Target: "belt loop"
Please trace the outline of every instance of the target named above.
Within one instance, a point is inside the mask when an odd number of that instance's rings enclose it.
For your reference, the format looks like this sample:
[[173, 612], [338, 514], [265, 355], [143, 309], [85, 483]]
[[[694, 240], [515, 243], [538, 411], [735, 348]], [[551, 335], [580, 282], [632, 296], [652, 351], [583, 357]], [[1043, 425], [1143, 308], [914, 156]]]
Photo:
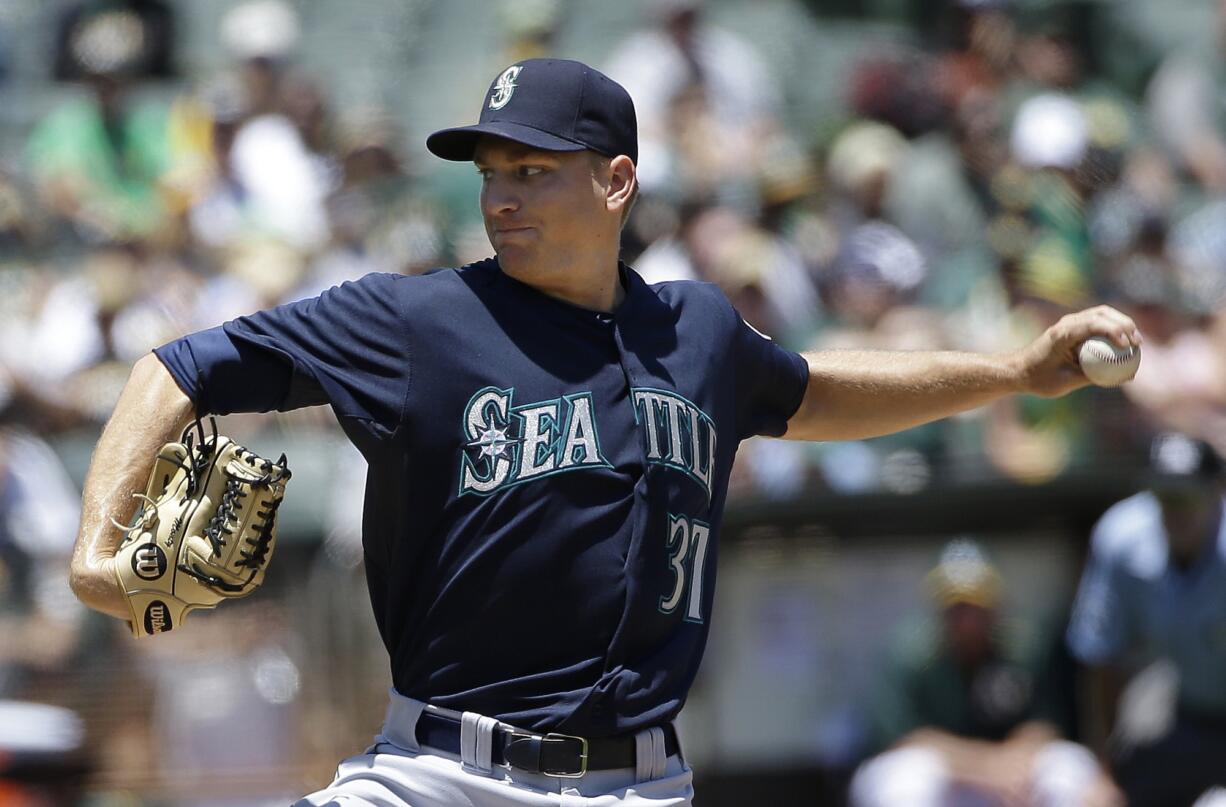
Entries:
[[635, 736], [636, 754], [636, 781], [641, 783], [655, 780], [664, 776], [667, 764], [667, 755], [665, 749], [665, 737], [664, 730], [658, 726], [638, 732]]
[[389, 703], [383, 728], [382, 738], [400, 748], [414, 752], [421, 751], [415, 733], [416, 725], [425, 707], [425, 703], [403, 696], [392, 687], [389, 691]]
[[461, 717], [460, 753], [462, 765], [466, 768], [485, 775], [492, 773], [492, 754], [493, 732], [498, 723], [496, 719], [465, 711]]

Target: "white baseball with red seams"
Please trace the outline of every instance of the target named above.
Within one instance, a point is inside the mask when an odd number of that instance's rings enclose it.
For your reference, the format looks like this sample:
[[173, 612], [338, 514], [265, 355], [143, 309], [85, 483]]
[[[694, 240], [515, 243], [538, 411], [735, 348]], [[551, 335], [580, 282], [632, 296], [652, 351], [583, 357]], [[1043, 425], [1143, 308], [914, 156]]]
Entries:
[[1130, 380], [1135, 376], [1140, 363], [1140, 347], [1121, 348], [1104, 337], [1092, 337], [1080, 345], [1078, 356], [1082, 371], [1093, 384], [1104, 387], [1114, 387]]

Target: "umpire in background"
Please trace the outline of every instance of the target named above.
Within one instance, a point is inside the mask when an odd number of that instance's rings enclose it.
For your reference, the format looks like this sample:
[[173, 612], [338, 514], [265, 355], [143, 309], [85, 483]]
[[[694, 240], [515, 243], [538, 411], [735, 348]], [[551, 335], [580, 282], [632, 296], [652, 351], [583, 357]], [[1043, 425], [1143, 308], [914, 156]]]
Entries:
[[[1087, 734], [1112, 761], [1131, 807], [1178, 807], [1192, 804], [1209, 787], [1226, 785], [1226, 514], [1226, 475], [1221, 457], [1206, 443], [1181, 434], [1163, 434], [1152, 443], [1148, 489], [1110, 507], [1093, 529], [1089, 559], [1081, 580], [1067, 637], [1072, 654], [1089, 668], [1085, 693]], [[1142, 697], [1119, 697], [1125, 678], [1145, 668], [1128, 689]]]
[[753, 330], [710, 283], [647, 283], [618, 259], [620, 232], [636, 193], [637, 136], [633, 104], [623, 87], [579, 62], [545, 59], [511, 64], [489, 86], [477, 125], [435, 132], [426, 145], [444, 159], [474, 162], [482, 178], [481, 209], [496, 258], [420, 276], [374, 275], [180, 339], [139, 360], [95, 451], [84, 489], [83, 519], [72, 566], [73, 590], [90, 606], [123, 619], [127, 610], [113, 570], [119, 534], [109, 520], [129, 518], [149, 458], [194, 416], [329, 404], [369, 465], [363, 520], [364, 565], [376, 621], [389, 654], [394, 688], [384, 729], [369, 752], [342, 762], [333, 785], [302, 800], [302, 805], [689, 805], [692, 779], [672, 726], [697, 671], [709, 630], [721, 519], [738, 442], [754, 434], [811, 440], [860, 439], [898, 431], [1021, 392], [1058, 396], [1087, 383], [1075, 360], [1077, 346], [1094, 334], [1124, 346], [1141, 342], [1133, 320], [1106, 306], [1066, 316], [1027, 347], [1007, 354], [862, 352], [794, 354]]

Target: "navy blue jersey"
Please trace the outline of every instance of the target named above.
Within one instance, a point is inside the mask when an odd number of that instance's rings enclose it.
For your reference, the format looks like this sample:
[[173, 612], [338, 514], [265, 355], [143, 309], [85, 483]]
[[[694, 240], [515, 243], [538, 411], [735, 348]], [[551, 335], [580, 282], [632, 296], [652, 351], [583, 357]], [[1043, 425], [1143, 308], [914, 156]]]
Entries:
[[711, 616], [719, 529], [734, 452], [741, 439], [756, 434], [782, 435], [806, 388], [807, 364], [747, 327], [716, 286], [689, 281], [648, 286], [630, 269], [621, 267], [625, 298], [613, 314], [598, 313], [554, 299], [503, 274], [494, 260], [414, 277], [374, 274], [305, 300], [241, 318], [168, 344], [155, 351], [202, 414], [279, 410], [327, 403], [369, 464], [363, 524], [365, 564], [374, 615], [390, 656], [394, 686], [404, 695], [450, 708], [486, 714], [519, 726], [596, 737], [631, 732], [669, 720], [680, 710], [701, 659]]

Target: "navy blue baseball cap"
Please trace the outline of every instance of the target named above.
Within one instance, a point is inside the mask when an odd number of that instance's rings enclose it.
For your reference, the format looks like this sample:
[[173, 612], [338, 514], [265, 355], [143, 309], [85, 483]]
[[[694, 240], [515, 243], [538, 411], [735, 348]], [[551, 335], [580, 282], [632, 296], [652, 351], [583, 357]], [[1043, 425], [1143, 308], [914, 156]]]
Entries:
[[1159, 490], [1175, 489], [1197, 486], [1226, 477], [1226, 464], [1211, 445], [1204, 441], [1182, 433], [1163, 433], [1155, 437], [1151, 444], [1147, 480], [1150, 487]]
[[626, 155], [636, 162], [638, 153], [636, 116], [632, 100], [623, 87], [605, 75], [581, 62], [557, 59], [528, 59], [506, 68], [494, 79], [485, 98], [477, 125], [438, 130], [427, 138], [426, 147], [440, 158], [456, 161], [471, 161], [480, 135], [493, 135], [547, 151], [570, 151], [591, 150], [607, 156]]

